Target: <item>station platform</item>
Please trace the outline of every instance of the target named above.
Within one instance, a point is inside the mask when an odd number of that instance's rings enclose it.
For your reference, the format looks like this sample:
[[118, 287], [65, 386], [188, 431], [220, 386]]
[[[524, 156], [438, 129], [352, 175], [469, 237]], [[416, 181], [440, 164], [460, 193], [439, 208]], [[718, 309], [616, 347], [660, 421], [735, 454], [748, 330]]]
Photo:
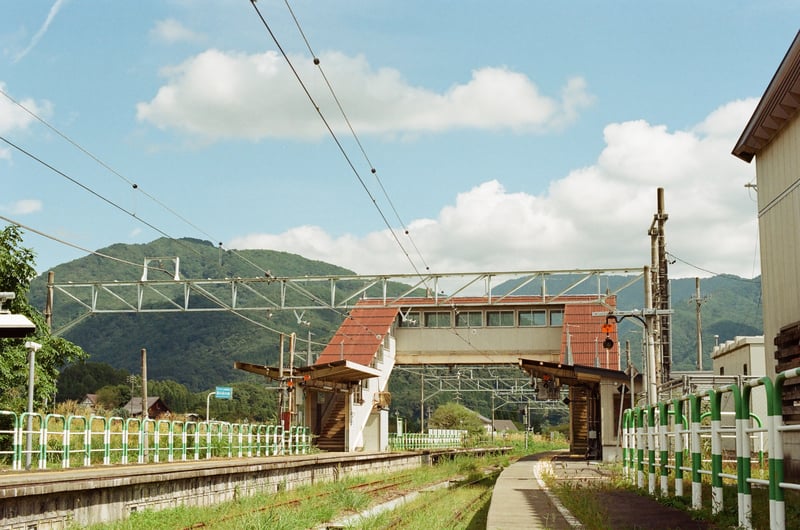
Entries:
[[[557, 482], [570, 482], [590, 487], [593, 481], [604, 481], [610, 478], [610, 473], [599, 463], [572, 456], [565, 452], [554, 451], [524, 457], [503, 470], [495, 485], [487, 518], [487, 530], [502, 530], [539, 529], [557, 530], [583, 528], [582, 524], [564, 507], [556, 496], [546, 486], [543, 477], [548, 474]], [[628, 490], [613, 489], [597, 492], [599, 505], [617, 508], [608, 510], [606, 522], [609, 528], [622, 529], [646, 528], [652, 530], [670, 530], [679, 528], [686, 530], [707, 530], [714, 527], [711, 523], [693, 520], [689, 513], [662, 504], [651, 497]]]
[[503, 470], [495, 485], [487, 518], [487, 530], [545, 529], [556, 530], [580, 528], [580, 524], [547, 488], [542, 478], [545, 473], [576, 477], [603, 478], [598, 466], [584, 460], [569, 459], [568, 451], [541, 453], [524, 457]]

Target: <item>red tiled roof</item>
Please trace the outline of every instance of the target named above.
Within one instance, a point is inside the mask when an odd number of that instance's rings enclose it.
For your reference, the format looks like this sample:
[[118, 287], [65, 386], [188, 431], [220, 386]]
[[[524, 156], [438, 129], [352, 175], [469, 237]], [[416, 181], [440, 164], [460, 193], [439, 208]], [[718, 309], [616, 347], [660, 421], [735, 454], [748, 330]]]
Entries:
[[[581, 303], [590, 302], [598, 299], [598, 295], [549, 295], [545, 296], [535, 295], [514, 295], [510, 296], [494, 295], [490, 298], [485, 296], [475, 297], [448, 297], [444, 295], [436, 297], [405, 297], [391, 301], [391, 305], [405, 308], [414, 307], [435, 306], [445, 304], [444, 307], [454, 305], [458, 306], [475, 305], [515, 305], [544, 304], [551, 303], [556, 304]], [[383, 299], [365, 299], [359, 301], [358, 306], [383, 306]], [[596, 312], [604, 309], [595, 309]]]
[[378, 306], [362, 301], [351, 311], [349, 316], [344, 320], [338, 330], [317, 359], [314, 365], [323, 364], [344, 359], [366, 366], [370, 366], [383, 341], [384, 337], [388, 333], [399, 310], [395, 307], [386, 307]]
[[[592, 317], [593, 312], [608, 312], [608, 307], [600, 304], [566, 304], [564, 311], [564, 329], [562, 334], [561, 361], [566, 363], [566, 349], [567, 333], [569, 333], [573, 361], [574, 365], [594, 366], [596, 350], [600, 368], [618, 369], [619, 353], [619, 348], [617, 336], [617, 325], [613, 319], [607, 321], [612, 327], [608, 335], [614, 342], [614, 346], [608, 351], [608, 360], [606, 360], [606, 350], [601, 346], [607, 334], [601, 330], [606, 321], [605, 316]], [[605, 302], [613, 308], [616, 307], [616, 297], [608, 297]]]
[[[608, 362], [602, 343], [607, 334], [600, 329], [606, 323], [605, 316], [593, 317], [592, 312], [608, 312], [608, 306], [616, 307], [616, 297], [610, 296], [605, 299], [606, 305], [591, 302], [598, 299], [596, 295], [564, 295], [557, 297], [525, 296], [493, 297], [493, 303], [500, 305], [520, 305], [551, 302], [564, 304], [564, 325], [561, 344], [561, 361], [566, 363], [566, 336], [569, 329], [574, 364], [594, 366], [596, 337], [600, 367], [618, 369], [619, 349], [617, 338], [617, 326], [613, 319], [608, 322], [613, 326], [610, 335], [615, 345], [608, 351]], [[399, 311], [399, 307], [386, 307], [379, 299], [366, 299], [358, 302], [318, 358], [314, 365], [324, 364], [344, 359], [366, 366], [370, 366], [383, 341], [384, 336], [388, 333]], [[448, 299], [454, 305], [489, 305], [488, 297], [460, 297]], [[432, 298], [402, 298], [402, 306], [407, 307], [434, 306], [438, 303]]]

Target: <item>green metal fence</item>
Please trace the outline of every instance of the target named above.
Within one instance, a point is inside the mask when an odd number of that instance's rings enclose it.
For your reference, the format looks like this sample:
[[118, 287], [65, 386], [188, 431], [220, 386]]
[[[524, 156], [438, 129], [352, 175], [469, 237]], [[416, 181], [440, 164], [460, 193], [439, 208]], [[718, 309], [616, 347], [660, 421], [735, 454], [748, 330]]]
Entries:
[[448, 448], [463, 448], [466, 438], [464, 431], [455, 431], [445, 433], [405, 433], [398, 435], [391, 432], [389, 436], [389, 444], [390, 450], [400, 451], [425, 449]]
[[176, 420], [109, 417], [27, 413], [0, 410], [0, 467], [13, 470], [84, 467], [99, 465], [156, 463], [221, 458], [243, 458], [290, 454], [307, 454], [311, 447], [311, 435], [308, 427], [295, 426], [285, 431], [281, 425], [219, 422], [199, 422]]
[[[738, 527], [752, 529], [752, 485], [767, 487], [769, 492], [770, 528], [781, 530], [786, 529], [785, 494], [786, 490], [800, 490], [800, 484], [784, 481], [784, 433], [800, 430], [800, 425], [784, 425], [782, 407], [784, 382], [800, 376], [800, 367], [777, 374], [774, 378], [767, 377], [687, 395], [651, 406], [625, 410], [623, 414], [623, 446], [622, 459], [625, 476], [641, 488], [645, 487], [645, 466], [647, 470], [647, 486], [650, 494], [683, 496], [684, 473], [690, 473], [692, 508], [703, 508], [702, 487], [704, 480], [711, 484], [711, 513], [719, 513], [724, 507], [723, 486], [725, 482], [737, 484]], [[766, 427], [751, 411], [751, 401], [754, 390], [765, 395], [767, 406]], [[723, 426], [722, 397], [729, 394], [733, 399], [735, 411], [735, 427]], [[724, 460], [723, 442], [724, 438], [735, 439], [735, 459]], [[669, 473], [674, 474], [674, 491], [669, 490]], [[768, 462], [764, 468], [764, 438], [765, 434]], [[655, 482], [658, 469], [660, 478], [658, 490]], [[735, 468], [735, 473], [725, 473], [726, 468]], [[683, 465], [686, 458], [690, 465]], [[688, 404], [688, 419], [685, 409]]]

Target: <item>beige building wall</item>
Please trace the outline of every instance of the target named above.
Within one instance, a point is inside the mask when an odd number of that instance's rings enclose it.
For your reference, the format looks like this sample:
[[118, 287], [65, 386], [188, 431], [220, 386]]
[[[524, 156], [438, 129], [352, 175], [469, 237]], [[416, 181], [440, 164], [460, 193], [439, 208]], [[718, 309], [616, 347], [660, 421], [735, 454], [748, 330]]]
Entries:
[[401, 327], [395, 330], [397, 341], [397, 364], [413, 364], [484, 363], [517, 363], [520, 356], [535, 357], [552, 362], [558, 362], [560, 354], [562, 327], [502, 328], [432, 328], [426, 329]]
[[[756, 160], [758, 195], [758, 215], [761, 259], [765, 354], [767, 376], [775, 376], [776, 369], [774, 340], [782, 328], [800, 321], [800, 189], [800, 92], [800, 32], [798, 32], [733, 150], [733, 154], [748, 162]], [[788, 478], [800, 477], [800, 433], [795, 432], [784, 435], [784, 460]]]
[[[767, 375], [767, 366], [775, 363], [766, 363], [764, 344], [764, 336], [751, 336], [749, 337], [736, 337], [735, 339], [716, 346], [712, 351], [713, 370], [715, 375], [753, 377]], [[750, 410], [765, 426], [767, 419], [767, 404], [766, 395], [763, 387], [757, 387], [751, 392]], [[723, 405], [723, 411], [727, 413], [735, 412], [734, 402], [730, 393], [726, 393]], [[734, 422], [731, 416], [724, 418], [723, 425], [733, 426]]]
[[[781, 327], [800, 320], [800, 275], [797, 268], [800, 263], [800, 209], [800, 131], [800, 120], [795, 119], [783, 129], [775, 139], [757, 157], [757, 168], [760, 249], [761, 255], [765, 350], [765, 355], [773, 361], [775, 348], [773, 342]], [[769, 375], [775, 375], [775, 362], [768, 362], [766, 366]]]

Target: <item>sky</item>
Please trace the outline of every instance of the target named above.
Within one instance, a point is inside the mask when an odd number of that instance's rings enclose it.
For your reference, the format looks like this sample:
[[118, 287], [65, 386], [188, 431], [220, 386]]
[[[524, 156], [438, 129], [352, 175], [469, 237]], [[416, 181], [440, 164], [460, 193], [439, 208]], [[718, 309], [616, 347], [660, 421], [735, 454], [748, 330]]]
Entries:
[[723, 272], [749, 278], [759, 275], [756, 193], [755, 168], [730, 153], [799, 28], [800, 4], [791, 1], [551, 2], [295, 0], [179, 0], [123, 2], [4, 1], [0, 32], [0, 225], [21, 224], [39, 272], [116, 243], [145, 243], [164, 236], [200, 238], [230, 249], [269, 248], [335, 264], [365, 274], [531, 271], [641, 267], [650, 263], [649, 229], [657, 206], [657, 188], [664, 188], [666, 241], [672, 277], [705, 277]]

